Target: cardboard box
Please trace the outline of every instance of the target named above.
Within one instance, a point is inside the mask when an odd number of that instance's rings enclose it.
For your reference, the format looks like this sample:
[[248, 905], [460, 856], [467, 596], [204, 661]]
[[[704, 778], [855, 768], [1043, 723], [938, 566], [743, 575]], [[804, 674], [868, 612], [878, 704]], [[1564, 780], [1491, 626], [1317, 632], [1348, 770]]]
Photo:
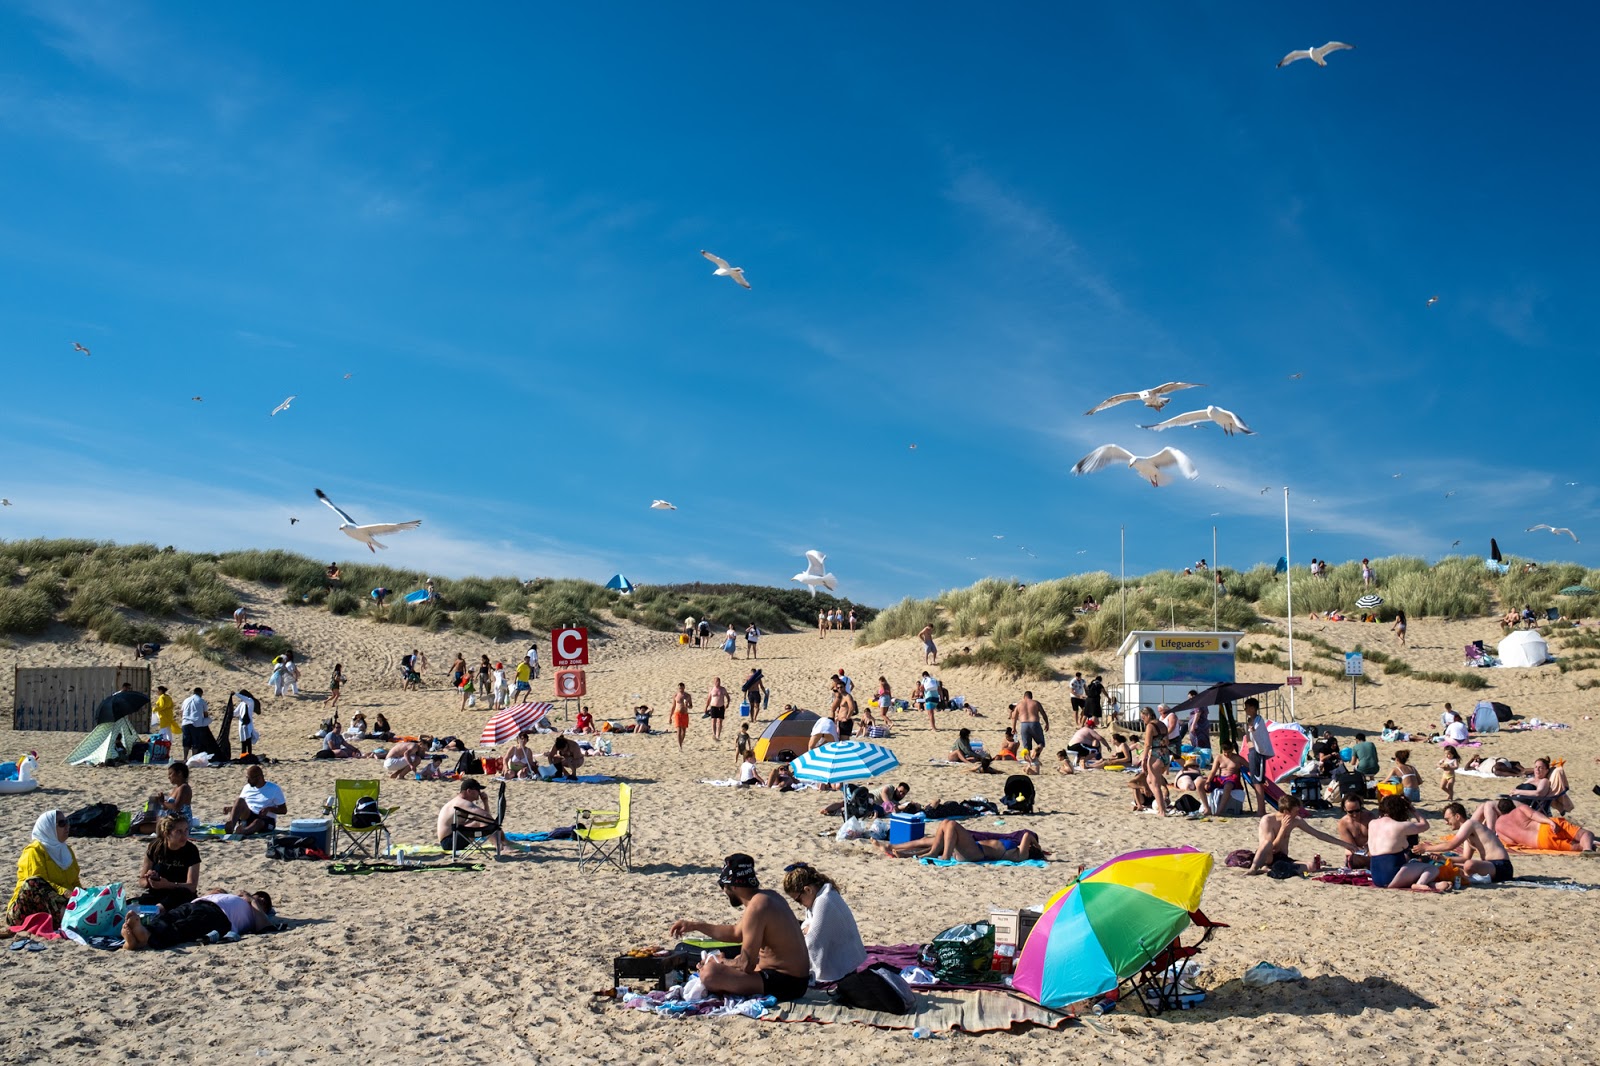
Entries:
[[1009, 973], [1014, 969], [1015, 959], [1041, 915], [1043, 907], [1027, 907], [1019, 909], [1008, 909], [991, 907], [991, 921], [995, 929], [995, 951], [992, 969], [1002, 973]]
[[895, 814], [890, 816], [889, 843], [894, 844], [906, 843], [924, 838], [925, 816], [919, 814]]

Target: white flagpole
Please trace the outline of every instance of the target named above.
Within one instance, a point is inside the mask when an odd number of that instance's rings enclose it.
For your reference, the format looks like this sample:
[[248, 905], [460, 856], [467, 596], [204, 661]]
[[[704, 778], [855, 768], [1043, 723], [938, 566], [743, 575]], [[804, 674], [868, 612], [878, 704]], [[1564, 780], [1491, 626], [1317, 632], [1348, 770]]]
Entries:
[[1126, 624], [1125, 536], [1125, 525], [1120, 527], [1119, 537], [1120, 541], [1120, 580], [1121, 584], [1120, 599], [1120, 606], [1122, 637], [1125, 641], [1127, 635]]
[[[1292, 595], [1292, 558], [1290, 551], [1289, 489], [1285, 485], [1284, 492], [1286, 585], [1286, 599], [1288, 646], [1288, 669], [1290, 677], [1294, 675], [1293, 620]], [[1297, 721], [1295, 705], [1296, 686], [1289, 685], [1290, 721]]]
[[1213, 631], [1218, 631], [1218, 607], [1217, 580], [1220, 575], [1220, 563], [1217, 557], [1217, 530], [1215, 524], [1212, 529], [1213, 538], [1212, 570], [1211, 574], [1213, 591]]

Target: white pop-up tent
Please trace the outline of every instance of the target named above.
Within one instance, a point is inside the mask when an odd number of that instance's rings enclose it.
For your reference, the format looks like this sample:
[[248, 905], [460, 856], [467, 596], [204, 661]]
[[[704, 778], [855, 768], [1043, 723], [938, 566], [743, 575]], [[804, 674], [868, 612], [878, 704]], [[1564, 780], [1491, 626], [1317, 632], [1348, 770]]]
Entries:
[[1547, 642], [1538, 632], [1531, 630], [1521, 630], [1510, 633], [1500, 643], [1497, 649], [1501, 667], [1530, 667], [1542, 665], [1550, 660]]

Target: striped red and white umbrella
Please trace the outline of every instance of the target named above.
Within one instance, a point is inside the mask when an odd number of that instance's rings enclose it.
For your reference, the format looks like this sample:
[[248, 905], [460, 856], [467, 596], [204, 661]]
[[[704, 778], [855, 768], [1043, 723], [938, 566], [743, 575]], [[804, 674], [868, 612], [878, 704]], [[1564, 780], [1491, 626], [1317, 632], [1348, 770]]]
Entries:
[[522, 703], [505, 708], [488, 720], [480, 737], [480, 744], [486, 746], [496, 746], [506, 743], [524, 731], [532, 732], [540, 721], [554, 708], [551, 703]]

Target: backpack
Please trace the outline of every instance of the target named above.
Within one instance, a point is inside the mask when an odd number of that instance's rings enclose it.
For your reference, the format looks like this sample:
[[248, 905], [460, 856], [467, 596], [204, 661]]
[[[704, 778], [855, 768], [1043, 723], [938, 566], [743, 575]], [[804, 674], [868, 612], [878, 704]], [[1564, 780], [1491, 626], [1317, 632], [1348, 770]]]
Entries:
[[916, 1008], [915, 993], [895, 968], [887, 964], [879, 963], [841, 978], [835, 985], [831, 995], [842, 1006], [897, 1015], [912, 1014]]
[[1008, 777], [1005, 783], [1003, 801], [1011, 814], [1033, 814], [1036, 795], [1034, 782], [1028, 775], [1014, 774]]
[[352, 811], [351, 824], [352, 828], [369, 828], [379, 825], [382, 821], [382, 813], [375, 797], [363, 797], [357, 801]]
[[267, 841], [266, 854], [267, 859], [283, 860], [308, 859], [324, 859], [328, 857], [319, 845], [324, 842], [321, 836], [311, 836], [298, 834], [291, 832], [274, 832]]
[[67, 819], [71, 837], [109, 837], [113, 835], [119, 809], [116, 804], [106, 803], [95, 803], [72, 812]]
[[[454, 772], [459, 775], [467, 775], [480, 774], [484, 772], [483, 765], [480, 759], [471, 752], [464, 752], [458, 759]], [[374, 809], [377, 806], [374, 801]]]

